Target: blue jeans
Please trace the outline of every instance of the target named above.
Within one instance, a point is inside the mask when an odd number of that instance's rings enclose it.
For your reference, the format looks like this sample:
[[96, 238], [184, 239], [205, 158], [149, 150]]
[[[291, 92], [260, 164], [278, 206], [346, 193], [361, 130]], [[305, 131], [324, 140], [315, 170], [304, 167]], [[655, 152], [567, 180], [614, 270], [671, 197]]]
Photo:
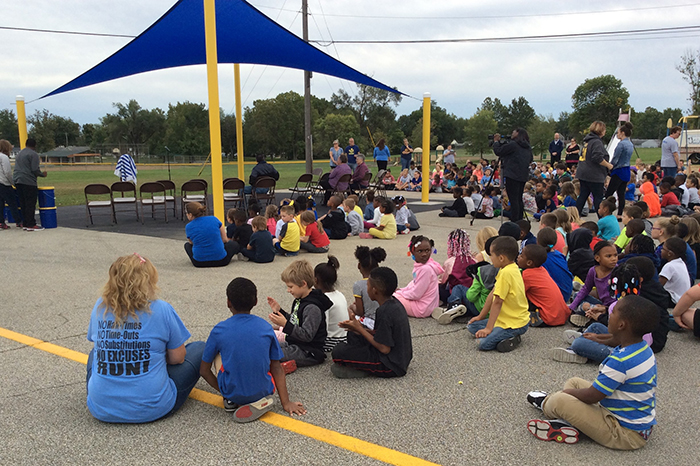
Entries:
[[[175, 365], [167, 365], [168, 376], [172, 379], [175, 384], [177, 392], [176, 402], [172, 409], [166, 416], [170, 415], [177, 411], [184, 403], [200, 377], [200, 366], [205, 345], [204, 341], [195, 341], [186, 345], [186, 355], [183, 363]], [[89, 381], [92, 373], [94, 350], [89, 353], [87, 365], [86, 386]]]
[[400, 159], [401, 163], [401, 170], [408, 169], [410, 168], [411, 158], [409, 158], [407, 159], [402, 156]]
[[[611, 354], [613, 348], [603, 344], [592, 341], [582, 336], [575, 339], [571, 346], [571, 348], [575, 353], [598, 363], [602, 362], [607, 357]], [[600, 323], [592, 323], [583, 333], [607, 334], [609, 333], [607, 327]]]
[[594, 297], [589, 295], [587, 295], [573, 312], [577, 314], [584, 315], [585, 313], [581, 308], [584, 303], [588, 303], [592, 306], [602, 304], [602, 301], [601, 301]]
[[[248, 195], [252, 194], [252, 186], [247, 184], [244, 188], [244, 194]], [[267, 194], [269, 190], [267, 189], [269, 188], [256, 188], [256, 193], [259, 194]]]
[[355, 172], [357, 165], [357, 163], [355, 162], [349, 162], [347, 163], [352, 169], [353, 173]]
[[471, 316], [477, 316], [480, 312], [472, 302], [467, 299], [467, 292], [469, 289], [469, 287], [462, 285], [455, 285], [451, 290], [449, 296], [447, 300], [448, 305], [459, 302], [459, 303], [464, 305], [467, 309], [467, 314]]
[[[505, 329], [498, 327], [494, 327], [491, 333], [486, 338], [477, 339], [477, 348], [481, 351], [487, 351], [496, 349], [497, 345], [500, 341], [506, 340], [525, 333], [530, 325], [527, 324], [521, 328], [511, 329]], [[479, 330], [484, 329], [487, 325], [489, 319], [484, 319], [468, 325], [467, 330], [474, 336]]]
[[674, 179], [678, 172], [677, 166], [669, 167], [665, 167], [661, 166], [662, 169], [664, 177], [669, 177], [667, 176], [673, 177], [674, 177]]

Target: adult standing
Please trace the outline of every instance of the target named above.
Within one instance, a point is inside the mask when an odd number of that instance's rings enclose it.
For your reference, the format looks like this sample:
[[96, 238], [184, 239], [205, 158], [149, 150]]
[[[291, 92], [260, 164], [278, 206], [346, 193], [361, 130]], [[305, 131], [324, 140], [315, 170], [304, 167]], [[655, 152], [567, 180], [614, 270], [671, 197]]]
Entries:
[[409, 143], [407, 138], [403, 138], [403, 144], [401, 150], [401, 170], [408, 169], [412, 160], [412, 156], [414, 151], [412, 147]]
[[669, 176], [675, 178], [675, 176], [681, 168], [681, 163], [679, 153], [679, 146], [677, 140], [681, 134], [681, 126], [676, 126], [671, 128], [669, 136], [665, 137], [662, 142], [661, 147], [662, 156], [661, 157], [661, 166], [664, 178]]
[[176, 412], [185, 402], [200, 377], [199, 370], [205, 343], [200, 341], [184, 344], [192, 336], [172, 306], [156, 297], [158, 274], [151, 261], [137, 254], [119, 257], [109, 268], [109, 278], [91, 313], [87, 338], [94, 346], [88, 357], [86, 380], [88, 409], [94, 417], [104, 422], [119, 423], [147, 423]]
[[354, 172], [357, 165], [356, 156], [361, 153], [359, 147], [355, 143], [354, 138], [350, 137], [348, 141], [348, 145], [344, 151], [347, 156], [348, 160], [348, 164]]
[[44, 230], [42, 226], [37, 226], [35, 218], [35, 210], [38, 193], [37, 177], [47, 177], [47, 172], [40, 169], [40, 160], [39, 156], [35, 150], [36, 146], [36, 140], [30, 137], [26, 141], [25, 148], [16, 156], [13, 178], [19, 197], [24, 230], [29, 231], [37, 231]]
[[[244, 187], [244, 194], [251, 194], [254, 185], [258, 178], [263, 177], [270, 177], [276, 180], [279, 180], [279, 173], [272, 165], [266, 162], [264, 155], [260, 154], [256, 155], [257, 164], [253, 168], [249, 177], [249, 185]], [[268, 188], [256, 188], [256, 192], [259, 194], [264, 194], [268, 192]]]
[[451, 144], [449, 144], [443, 153], [443, 162], [445, 165], [450, 164], [454, 164], [455, 162], [455, 152]]
[[505, 186], [508, 197], [511, 207], [511, 221], [516, 222], [523, 218], [524, 207], [523, 194], [525, 184], [528, 180], [528, 167], [533, 160], [533, 156], [530, 144], [529, 136], [526, 130], [522, 128], [516, 128], [511, 135], [511, 141], [504, 143], [499, 142], [501, 138], [500, 134], [494, 134], [493, 152], [501, 159], [501, 167], [504, 178]]
[[576, 142], [576, 138], [572, 137], [570, 142], [566, 149], [566, 165], [568, 170], [578, 165], [580, 154], [580, 146]]
[[188, 241], [184, 246], [185, 250], [193, 265], [199, 268], [225, 266], [229, 264], [233, 256], [239, 252], [240, 248], [238, 243], [234, 241], [229, 241], [223, 224], [215, 216], [205, 216], [206, 207], [197, 202], [189, 202], [185, 208], [187, 218], [189, 222], [186, 226], [186, 234]]
[[16, 223], [17, 227], [21, 227], [21, 222], [16, 202], [15, 194], [13, 188], [12, 170], [9, 156], [13, 146], [9, 141], [2, 139], [0, 142], [0, 229], [8, 229], [9, 227], [4, 220], [4, 205], [7, 204], [10, 210], [12, 216]]
[[323, 204], [326, 205], [334, 189], [342, 192], [347, 190], [349, 186], [349, 182], [339, 182], [340, 178], [345, 175], [352, 175], [352, 170], [347, 163], [347, 157], [345, 154], [341, 154], [338, 161], [338, 165], [332, 170], [327, 180], [321, 181], [321, 185], [325, 190]]
[[551, 162], [552, 166], [561, 161], [561, 155], [564, 148], [563, 142], [560, 139], [559, 133], [554, 133], [554, 139], [549, 145], [549, 151], [551, 155]]
[[374, 149], [373, 155], [374, 159], [377, 164], [379, 170], [386, 170], [387, 165], [390, 160], [391, 155], [389, 150], [385, 143], [385, 139], [383, 138], [378, 141], [377, 145]]
[[623, 210], [625, 206], [625, 193], [631, 177], [630, 165], [631, 157], [634, 151], [633, 145], [629, 138], [631, 137], [633, 125], [629, 122], [626, 122], [619, 128], [617, 136], [620, 141], [615, 149], [611, 163], [613, 167], [610, 173], [610, 180], [606, 191], [604, 197], [607, 198], [613, 195], [613, 193], [617, 193], [618, 203], [618, 217], [622, 216]]
[[602, 199], [604, 190], [604, 185], [607, 175], [607, 171], [613, 167], [606, 159], [608, 155], [601, 137], [606, 134], [606, 126], [604, 122], [600, 121], [594, 121], [589, 128], [589, 134], [584, 137], [583, 143], [584, 143], [582, 152], [576, 172], [576, 177], [580, 182], [580, 192], [576, 205], [580, 216], [591, 193], [593, 196], [594, 209], [597, 212]]
[[351, 179], [350, 189], [354, 191], [357, 190], [363, 189], [368, 187], [369, 182], [364, 180], [367, 173], [369, 173], [369, 169], [365, 163], [365, 159], [364, 155], [358, 153], [356, 156], [356, 167], [353, 172], [353, 175]]
[[330, 167], [335, 168], [339, 163], [339, 159], [340, 155], [344, 153], [343, 149], [339, 146], [339, 142], [337, 139], [333, 141], [333, 144], [329, 151], [330, 161]]

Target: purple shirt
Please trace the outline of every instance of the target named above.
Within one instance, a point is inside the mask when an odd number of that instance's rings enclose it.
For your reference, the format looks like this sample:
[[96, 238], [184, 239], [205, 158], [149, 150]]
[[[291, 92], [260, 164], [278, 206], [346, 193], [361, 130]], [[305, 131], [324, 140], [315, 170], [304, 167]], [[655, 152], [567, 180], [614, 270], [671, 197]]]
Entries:
[[602, 278], [598, 278], [595, 270], [596, 266], [592, 266], [589, 270], [584, 283], [571, 304], [569, 306], [570, 310], [575, 310], [587, 295], [588, 296], [594, 286], [597, 290], [599, 299], [603, 304], [604, 306], [608, 307], [616, 301], [610, 295], [609, 289], [610, 279], [610, 274]]
[[348, 189], [349, 183], [345, 182], [343, 183], [339, 183], [339, 179], [344, 175], [348, 174], [352, 175], [352, 168], [346, 163], [342, 163], [336, 166], [332, 171], [329, 177], [329, 183], [331, 187], [333, 187], [339, 191], [344, 191]]

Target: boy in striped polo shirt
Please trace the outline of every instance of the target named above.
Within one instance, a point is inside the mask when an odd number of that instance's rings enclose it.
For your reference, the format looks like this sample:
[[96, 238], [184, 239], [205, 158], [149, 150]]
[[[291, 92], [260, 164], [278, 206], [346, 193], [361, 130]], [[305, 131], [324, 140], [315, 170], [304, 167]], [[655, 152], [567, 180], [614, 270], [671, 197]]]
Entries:
[[565, 383], [563, 391], [548, 395], [544, 392], [529, 392], [527, 399], [532, 405], [542, 410], [545, 415], [555, 420], [530, 420], [527, 429], [540, 440], [572, 444], [578, 442], [579, 432], [586, 435], [598, 443], [612, 449], [632, 450], [644, 447], [655, 423], [655, 388], [657, 384], [657, 369], [654, 353], [641, 337], [657, 328], [659, 318], [655, 303], [636, 295], [627, 295], [619, 300], [610, 315], [608, 327], [609, 331], [620, 344], [613, 351], [601, 364], [598, 376], [592, 384], [580, 378], [571, 378]]

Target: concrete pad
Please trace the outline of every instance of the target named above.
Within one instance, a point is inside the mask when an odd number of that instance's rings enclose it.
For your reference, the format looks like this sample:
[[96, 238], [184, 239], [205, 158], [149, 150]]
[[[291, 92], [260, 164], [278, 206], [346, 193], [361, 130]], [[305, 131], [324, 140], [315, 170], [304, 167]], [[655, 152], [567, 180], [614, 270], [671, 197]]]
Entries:
[[[610, 451], [584, 439], [575, 447], [535, 441], [525, 428], [527, 421], [541, 414], [525, 403], [525, 394], [532, 389], [558, 390], [568, 377], [578, 376], [593, 380], [597, 366], [560, 364], [549, 359], [547, 349], [562, 345], [562, 328], [529, 329], [519, 349], [507, 354], [477, 352], [463, 321], [440, 327], [433, 319], [410, 319], [415, 355], [406, 377], [394, 380], [337, 380], [330, 374], [328, 362], [319, 367], [300, 369], [287, 378], [292, 399], [302, 401], [310, 412], [303, 421], [445, 465], [510, 463], [529, 464], [695, 464], [700, 448], [694, 437], [700, 426], [695, 400], [700, 386], [700, 364], [696, 356], [699, 342], [687, 333], [671, 334], [666, 350], [659, 354], [658, 425], [644, 450], [630, 453]], [[259, 422], [243, 426], [233, 424], [224, 411], [191, 399], [174, 417], [141, 426], [103, 424], [93, 419], [85, 406], [84, 365], [0, 338], [0, 372], [5, 388], [0, 396], [0, 430], [2, 434], [2, 464], [152, 464], [166, 461], [172, 464], [206, 463], [267, 464], [274, 460], [304, 464], [373, 464], [377, 461]], [[266, 318], [269, 312], [264, 298], [271, 295], [287, 308], [292, 300], [278, 276], [295, 259], [279, 257], [271, 264], [237, 263], [218, 269], [194, 269], [183, 250], [184, 226], [180, 223], [183, 240], [66, 228], [29, 233], [14, 229], [1, 232], [3, 251], [0, 272], [0, 326], [85, 353], [92, 348], [85, 338], [90, 312], [107, 277], [108, 267], [116, 257], [137, 252], [151, 259], [159, 270], [161, 297], [173, 305], [196, 340], [205, 340], [213, 326], [227, 317], [225, 287], [235, 276], [245, 276], [257, 283], [259, 304], [252, 312]], [[360, 278], [353, 254], [356, 245], [382, 246], [389, 252], [386, 264], [396, 271], [402, 286], [410, 281], [413, 263], [407, 255], [408, 235], [392, 241], [349, 239], [332, 242], [331, 251], [341, 262], [338, 287], [350, 300], [353, 282]], [[485, 224], [498, 228], [500, 221], [477, 220], [471, 229], [468, 219], [437, 218], [437, 211], [418, 212], [421, 233], [435, 240], [439, 262], [446, 260], [446, 237], [453, 228], [466, 228], [473, 237]], [[325, 259], [324, 255], [300, 254], [315, 265]], [[197, 388], [213, 392], [202, 380]], [[274, 411], [283, 413], [278, 402]]]

